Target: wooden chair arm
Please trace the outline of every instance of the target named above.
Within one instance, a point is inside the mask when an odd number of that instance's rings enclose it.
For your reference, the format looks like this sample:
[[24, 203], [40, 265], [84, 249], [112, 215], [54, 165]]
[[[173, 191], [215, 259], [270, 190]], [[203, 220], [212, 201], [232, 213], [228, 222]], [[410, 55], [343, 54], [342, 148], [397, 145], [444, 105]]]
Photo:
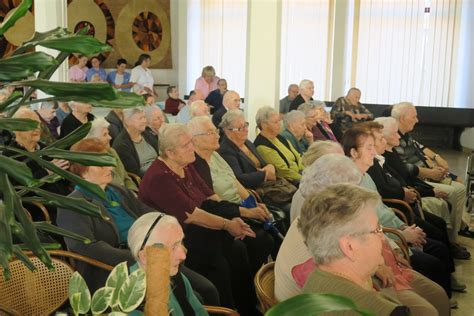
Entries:
[[[44, 220], [50, 222], [51, 222], [51, 218], [47, 209], [41, 202], [35, 201], [27, 201], [29, 202], [25, 202], [25, 204], [30, 204], [32, 205], [41, 211], [44, 217]], [[31, 214], [30, 210], [27, 211], [29, 212], [31, 216]]]
[[401, 206], [401, 210], [398, 207], [397, 209], [401, 211], [403, 212], [403, 210], [407, 210], [408, 214], [407, 220], [408, 218], [409, 222], [410, 223], [414, 223], [415, 214], [414, 211], [410, 205], [406, 202], [402, 200], [396, 199], [382, 199], [383, 203], [395, 204], [399, 206]]
[[401, 211], [395, 208], [391, 208], [394, 213], [408, 226], [409, 224], [408, 220], [405, 214]]
[[252, 189], [247, 189], [246, 187], [246, 189], [249, 193], [250, 194], [255, 198], [258, 203], [263, 203], [263, 201], [261, 197], [258, 193], [258, 192]]
[[0, 312], [3, 312], [0, 314], [5, 314], [9, 316], [21, 316], [21, 313], [17, 312], [17, 311], [7, 307], [0, 304]]
[[141, 177], [136, 174], [135, 174], [131, 172], [127, 172], [128, 175], [136, 185], [138, 187], [139, 187], [142, 180]]
[[384, 233], [390, 233], [395, 235], [398, 237], [399, 241], [395, 241], [399, 246], [406, 260], [410, 263], [409, 247], [407, 242], [404, 236], [397, 230], [393, 228], [384, 227], [383, 229]]
[[233, 316], [237, 316], [240, 314], [236, 311], [228, 308], [218, 306], [214, 306], [204, 305], [205, 310], [210, 314], [229, 315]]

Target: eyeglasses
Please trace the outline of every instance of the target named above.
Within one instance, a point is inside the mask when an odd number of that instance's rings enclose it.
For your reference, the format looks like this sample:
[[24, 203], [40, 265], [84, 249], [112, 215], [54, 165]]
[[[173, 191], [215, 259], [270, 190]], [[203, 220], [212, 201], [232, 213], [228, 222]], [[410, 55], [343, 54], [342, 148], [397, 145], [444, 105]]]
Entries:
[[249, 125], [249, 123], [247, 122], [245, 122], [243, 127], [237, 128], [228, 128], [229, 131], [240, 132], [246, 129], [248, 129]]
[[195, 134], [192, 136], [201, 136], [218, 135], [219, 133], [219, 129], [212, 129], [214, 130], [210, 130], [206, 132]]
[[362, 232], [356, 233], [351, 234], [351, 236], [355, 236], [369, 234], [383, 234], [383, 227], [380, 223], [379, 225], [378, 223], [377, 228], [374, 229], [374, 230], [366, 232]]
[[147, 232], [147, 233], [144, 238], [144, 239], [140, 248], [140, 250], [143, 250], [151, 234], [151, 233], [156, 225], [161, 219], [161, 218], [165, 216], [165, 213], [160, 213], [160, 214], [155, 220], [152, 224]]

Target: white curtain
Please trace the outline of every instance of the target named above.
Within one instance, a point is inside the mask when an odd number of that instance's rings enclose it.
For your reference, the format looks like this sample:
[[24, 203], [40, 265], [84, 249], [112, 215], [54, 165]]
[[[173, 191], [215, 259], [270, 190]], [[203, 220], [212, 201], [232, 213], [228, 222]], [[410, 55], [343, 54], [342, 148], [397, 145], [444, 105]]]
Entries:
[[245, 93], [246, 44], [247, 36], [247, 0], [188, 0], [188, 49], [188, 63], [187, 84], [189, 89], [194, 88], [195, 80], [201, 75], [201, 71], [204, 66], [211, 65], [215, 68], [217, 76], [227, 79], [229, 89], [235, 90], [243, 97]]
[[290, 84], [294, 83], [298, 84], [303, 79], [309, 79], [313, 81], [315, 85], [315, 99], [325, 100], [329, 97], [328, 93], [329, 79], [327, 67], [328, 59], [329, 22], [330, 8], [330, 0], [282, 0], [282, 6], [281, 52], [280, 81], [280, 96], [283, 97], [287, 95], [287, 89]]
[[457, 44], [456, 33], [458, 15], [457, 0], [360, 0], [356, 45], [357, 61], [354, 69], [355, 75], [355, 85], [361, 89], [363, 102], [372, 103], [385, 103], [389, 104], [402, 101], [411, 101], [418, 105], [435, 106], [453, 106], [454, 92], [450, 84], [454, 76], [453, 53]]

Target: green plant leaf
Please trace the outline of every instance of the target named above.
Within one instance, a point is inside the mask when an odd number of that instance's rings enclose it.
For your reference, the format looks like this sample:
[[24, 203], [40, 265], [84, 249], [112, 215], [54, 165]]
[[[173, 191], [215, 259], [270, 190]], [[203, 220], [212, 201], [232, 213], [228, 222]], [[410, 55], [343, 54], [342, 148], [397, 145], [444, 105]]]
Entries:
[[[1, 256], [5, 258], [7, 262], [11, 259], [13, 250], [12, 238], [11, 233], [10, 225], [9, 223], [13, 221], [13, 213], [10, 208], [8, 210], [0, 200], [0, 252]], [[0, 176], [0, 188], [3, 188], [6, 176], [3, 172]]]
[[38, 128], [38, 122], [34, 120], [26, 119], [22, 119], [2, 118], [4, 119], [0, 119], [0, 129], [12, 131], [26, 131], [33, 130], [37, 128]]
[[51, 39], [47, 39], [42, 41], [38, 43], [38, 45], [49, 48], [58, 50], [62, 52], [75, 53], [79, 53], [85, 55], [97, 54], [114, 50], [112, 47], [99, 41], [99, 40], [94, 37], [86, 35], [74, 35], [72, 36], [66, 36], [61, 38]]
[[129, 313], [136, 309], [142, 302], [145, 297], [146, 289], [146, 281], [145, 272], [141, 269], [139, 269], [130, 274], [130, 275], [126, 281], [122, 286], [119, 293], [119, 306], [123, 312]]
[[65, 137], [56, 141], [53, 143], [44, 148], [45, 149], [55, 148], [60, 149], [64, 149], [69, 148], [76, 143], [86, 137], [89, 132], [91, 128], [91, 122], [87, 122], [76, 129]]
[[18, 259], [22, 261], [25, 266], [32, 272], [36, 270], [36, 268], [32, 261], [30, 260], [28, 256], [23, 253], [22, 249], [18, 245], [14, 245], [13, 248], [13, 252]]
[[91, 100], [90, 103], [96, 107], [115, 108], [127, 108], [145, 105], [145, 101], [143, 97], [134, 93], [118, 91], [117, 94], [117, 99], [109, 101], [110, 100]]
[[30, 168], [24, 163], [3, 155], [0, 155], [0, 171], [6, 173], [9, 177], [14, 179], [23, 185], [29, 186], [33, 185], [38, 182], [33, 176]]
[[[49, 251], [50, 250], [58, 250], [62, 248], [61, 244], [57, 243], [41, 243], [41, 245], [44, 249]], [[16, 246], [21, 247], [19, 248], [23, 251], [27, 251], [30, 250], [26, 245], [22, 244], [16, 244]]]
[[3, 269], [3, 276], [5, 280], [9, 280], [11, 277], [11, 272], [9, 268], [9, 262], [7, 259], [7, 255], [5, 251], [1, 249], [0, 250], [0, 265]]
[[43, 221], [38, 221], [40, 222], [35, 222], [33, 223], [36, 228], [36, 229], [40, 230], [54, 234], [73, 239], [77, 240], [84, 243], [85, 244], [90, 244], [92, 241], [89, 239], [84, 237], [79, 234], [74, 233], [59, 227], [51, 224], [51, 223]]
[[113, 311], [110, 313], [108, 313], [108, 316], [126, 316], [127, 314], [128, 313], [124, 313], [119, 311]]
[[91, 309], [91, 311], [94, 315], [101, 314], [109, 307], [110, 303], [113, 293], [114, 289], [110, 287], [102, 287], [95, 292], [92, 298]]
[[25, 53], [30, 49], [37, 45], [38, 45], [38, 43], [49, 38], [59, 38], [63, 36], [67, 36], [71, 34], [72, 33], [67, 30], [67, 28], [57, 27], [56, 28], [45, 32], [35, 32], [31, 39], [24, 43], [14, 51], [12, 55], [17, 55]]
[[25, 15], [31, 6], [33, 2], [33, 0], [23, 0], [20, 4], [20, 5], [15, 8], [13, 12], [8, 18], [4, 19], [2, 23], [0, 25], [0, 36], [1, 36], [10, 28], [16, 23], [16, 21]]
[[117, 93], [109, 83], [99, 83], [95, 82], [91, 83], [59, 82], [40, 79], [36, 79], [34, 80], [24, 80], [11, 83], [14, 86], [27, 86], [36, 89], [38, 89], [50, 95], [58, 97], [66, 97], [73, 100], [76, 98], [86, 98], [89, 100], [113, 100], [117, 99]]
[[76, 270], [71, 277], [69, 283], [69, 288], [68, 292], [70, 303], [75, 315], [81, 314], [85, 314], [89, 311], [91, 304], [91, 295], [86, 283], [82, 276]]
[[60, 149], [51, 148], [49, 149], [43, 149], [35, 152], [36, 155], [46, 156], [51, 158], [62, 159], [79, 163], [86, 166], [116, 166], [117, 161], [113, 155], [106, 153], [79, 152]]
[[115, 307], [119, 305], [119, 296], [120, 290], [123, 284], [127, 281], [128, 277], [128, 270], [126, 261], [116, 265], [110, 274], [106, 282], [106, 286], [114, 288], [114, 290], [111, 301], [110, 306]]
[[22, 93], [18, 91], [14, 91], [7, 100], [4, 101], [0, 103], [0, 112], [2, 112], [11, 104], [17, 100], [22, 97], [23, 94]]
[[322, 313], [341, 311], [353, 311], [364, 316], [375, 316], [374, 313], [360, 309], [356, 305], [352, 300], [346, 297], [333, 294], [304, 293], [306, 294], [301, 294], [279, 303], [271, 308], [264, 316], [282, 316], [305, 315], [318, 315]]
[[0, 69], [3, 69], [0, 73], [0, 81], [13, 81], [25, 79], [35, 74], [36, 72], [45, 70], [56, 64], [57, 62], [55, 58], [43, 52], [30, 52], [32, 53], [27, 53], [2, 59], [0, 59]]

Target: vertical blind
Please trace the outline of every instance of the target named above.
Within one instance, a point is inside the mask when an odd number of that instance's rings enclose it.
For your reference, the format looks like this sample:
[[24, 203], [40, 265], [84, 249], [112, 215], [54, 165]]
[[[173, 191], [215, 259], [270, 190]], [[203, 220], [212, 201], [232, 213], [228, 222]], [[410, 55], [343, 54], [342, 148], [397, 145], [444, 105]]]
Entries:
[[354, 80], [353, 84], [362, 90], [362, 101], [369, 103], [393, 103], [403, 101], [411, 101], [418, 105], [435, 106], [452, 106], [453, 94], [450, 83], [454, 75], [453, 62], [456, 37], [457, 0], [359, 0], [358, 30], [355, 30], [354, 44], [357, 55], [357, 60], [352, 72]]

